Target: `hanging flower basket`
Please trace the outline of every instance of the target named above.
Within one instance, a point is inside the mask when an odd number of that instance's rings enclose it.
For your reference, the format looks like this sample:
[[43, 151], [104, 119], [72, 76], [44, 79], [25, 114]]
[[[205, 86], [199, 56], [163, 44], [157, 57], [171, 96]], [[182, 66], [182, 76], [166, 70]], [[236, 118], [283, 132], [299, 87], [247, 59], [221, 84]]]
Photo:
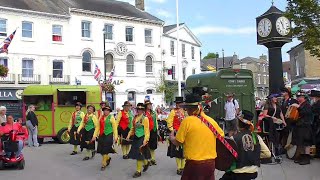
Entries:
[[110, 92], [114, 92], [115, 88], [115, 86], [113, 84], [109, 83], [102, 83], [101, 85], [102, 91]]
[[6, 77], [7, 75], [9, 70], [6, 66], [0, 65], [0, 77]]

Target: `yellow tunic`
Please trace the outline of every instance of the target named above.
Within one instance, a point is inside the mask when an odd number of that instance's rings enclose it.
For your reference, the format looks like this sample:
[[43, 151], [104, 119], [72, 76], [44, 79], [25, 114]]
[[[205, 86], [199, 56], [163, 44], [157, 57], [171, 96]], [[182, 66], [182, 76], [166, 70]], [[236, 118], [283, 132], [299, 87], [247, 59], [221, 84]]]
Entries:
[[[71, 116], [68, 127], [69, 132], [70, 131], [73, 125], [72, 122], [73, 122], [72, 117], [73, 116]], [[81, 119], [83, 119], [85, 115], [84, 112], [81, 111], [80, 115]], [[76, 113], [77, 113], [77, 112], [76, 111]]]
[[[216, 137], [213, 133], [198, 117], [194, 116], [189, 116], [183, 120], [177, 133], [176, 139], [179, 143], [183, 144], [184, 150], [184, 155], [187, 160], [197, 160], [195, 161], [214, 159], [217, 157], [216, 148]], [[202, 113], [202, 116], [210, 122], [214, 127], [220, 135], [224, 136], [224, 132], [215, 121], [211, 118]]]
[[[145, 117], [142, 121], [142, 123], [144, 127], [144, 143], [147, 143], [149, 141], [150, 135], [149, 125], [149, 121], [147, 117]], [[134, 120], [133, 125], [129, 132], [129, 136], [131, 136], [135, 135], [135, 129], [134, 124], [140, 120], [142, 115], [137, 116]]]
[[[100, 130], [100, 125], [99, 121], [95, 115], [94, 114], [90, 114], [89, 117], [90, 118], [91, 116], [95, 127], [95, 128], [94, 132], [93, 137], [94, 138], [98, 137]], [[84, 118], [83, 118], [81, 122], [79, 127], [78, 128], [77, 132], [80, 133], [81, 130], [85, 127]]]
[[[166, 118], [167, 124], [167, 126], [170, 131], [173, 131], [173, 123], [176, 111], [176, 109], [172, 109], [167, 119]], [[186, 110], [185, 112], [181, 107], [179, 110], [186, 118], [187, 116]]]

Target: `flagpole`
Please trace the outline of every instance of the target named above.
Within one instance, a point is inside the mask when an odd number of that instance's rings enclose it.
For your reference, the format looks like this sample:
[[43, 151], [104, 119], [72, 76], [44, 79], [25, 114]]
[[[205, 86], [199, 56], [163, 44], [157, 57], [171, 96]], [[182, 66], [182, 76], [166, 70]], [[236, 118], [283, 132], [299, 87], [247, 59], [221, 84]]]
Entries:
[[180, 71], [180, 64], [179, 55], [180, 57], [179, 50], [179, 40], [180, 42], [179, 37], [179, 0], [176, 0], [176, 13], [177, 29], [177, 66], [178, 82], [178, 96], [181, 96], [181, 86]]

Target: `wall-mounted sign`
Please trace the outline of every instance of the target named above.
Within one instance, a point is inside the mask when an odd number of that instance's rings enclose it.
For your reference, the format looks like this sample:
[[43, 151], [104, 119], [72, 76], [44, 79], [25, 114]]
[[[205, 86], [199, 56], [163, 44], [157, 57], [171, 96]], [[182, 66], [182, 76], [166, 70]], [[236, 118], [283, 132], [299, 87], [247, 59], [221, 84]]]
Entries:
[[0, 100], [21, 100], [22, 98], [22, 94], [23, 90], [13, 89], [4, 89], [0, 90]]
[[118, 55], [123, 56], [127, 51], [127, 47], [125, 43], [121, 42], [117, 44], [115, 50]]
[[114, 85], [119, 85], [125, 82], [123, 81], [125, 80], [115, 80], [111, 83]]

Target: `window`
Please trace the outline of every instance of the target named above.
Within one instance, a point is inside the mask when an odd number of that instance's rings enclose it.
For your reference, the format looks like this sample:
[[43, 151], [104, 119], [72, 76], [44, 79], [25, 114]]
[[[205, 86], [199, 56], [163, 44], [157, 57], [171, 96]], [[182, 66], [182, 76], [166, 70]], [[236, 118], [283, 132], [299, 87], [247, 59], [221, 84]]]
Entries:
[[296, 76], [300, 76], [300, 64], [298, 58], [298, 56], [296, 56], [294, 57], [295, 61], [296, 71]]
[[111, 72], [113, 68], [113, 61], [114, 63], [113, 58], [112, 54], [108, 54], [110, 53], [106, 54], [106, 72]]
[[22, 62], [22, 77], [33, 77], [33, 60], [31, 59], [23, 59]]
[[191, 58], [194, 59], [195, 59], [195, 55], [194, 57], [195, 53], [195, 49], [192, 45], [191, 50]]
[[133, 27], [126, 27], [126, 42], [133, 42]]
[[53, 25], [52, 28], [52, 41], [61, 42], [62, 40], [62, 26], [60, 25]]
[[128, 94], [128, 101], [132, 104], [137, 104], [135, 103], [136, 99], [136, 92], [134, 91], [129, 91]]
[[58, 106], [75, 106], [73, 105], [77, 102], [83, 103], [81, 104], [86, 104], [86, 92], [82, 91], [77, 91], [75, 88], [75, 91], [63, 91], [63, 89], [59, 89], [57, 93], [58, 101]]
[[62, 78], [63, 76], [63, 62], [61, 61], [53, 61], [53, 78]]
[[172, 80], [173, 80], [177, 79], [175, 77], [176, 72], [175, 71], [175, 66], [172, 66]]
[[28, 38], [32, 38], [33, 36], [33, 24], [32, 22], [28, 22], [24, 21], [23, 23], [22, 21], [22, 37]]
[[151, 56], [147, 56], [146, 59], [146, 72], [148, 73], [152, 73], [153, 71], [153, 66], [152, 57]]
[[241, 63], [240, 65], [240, 69], [246, 69], [247, 67], [247, 63]]
[[145, 29], [145, 43], [148, 44], [152, 44], [152, 30], [150, 29]]
[[185, 44], [182, 44], [182, 57], [185, 57]]
[[114, 99], [115, 95], [114, 93], [107, 92], [106, 95], [106, 99], [107, 99], [109, 104], [114, 111], [116, 109], [115, 104], [115, 97]]
[[186, 80], [186, 68], [182, 68], [182, 72], [183, 80]]
[[82, 71], [85, 72], [91, 72], [91, 53], [89, 51], [85, 51], [82, 55]]
[[153, 92], [153, 90], [151, 89], [147, 89], [146, 92], [148, 94], [152, 94]]
[[196, 69], [192, 69], [192, 74], [195, 74], [196, 73]]
[[104, 28], [105, 32], [105, 39], [109, 40], [113, 40], [113, 25], [108, 24], [106, 25], [105, 26], [105, 30]]
[[81, 23], [82, 37], [87, 38], [91, 38], [91, 22], [87, 21], [82, 21]]
[[170, 47], [171, 55], [174, 56], [175, 52], [175, 48], [174, 41], [170, 41]]
[[267, 77], [268, 76], [264, 75], [264, 84], [267, 84]]
[[8, 67], [8, 59], [4, 57], [0, 57], [0, 65], [2, 65], [6, 67]]
[[266, 64], [263, 64], [263, 72], [266, 72]]
[[258, 74], [258, 84], [261, 84], [261, 74]]
[[5, 36], [6, 38], [7, 34], [7, 20], [5, 19], [0, 19], [0, 36]]
[[134, 57], [132, 55], [128, 55], [127, 58], [127, 73], [134, 73]]

